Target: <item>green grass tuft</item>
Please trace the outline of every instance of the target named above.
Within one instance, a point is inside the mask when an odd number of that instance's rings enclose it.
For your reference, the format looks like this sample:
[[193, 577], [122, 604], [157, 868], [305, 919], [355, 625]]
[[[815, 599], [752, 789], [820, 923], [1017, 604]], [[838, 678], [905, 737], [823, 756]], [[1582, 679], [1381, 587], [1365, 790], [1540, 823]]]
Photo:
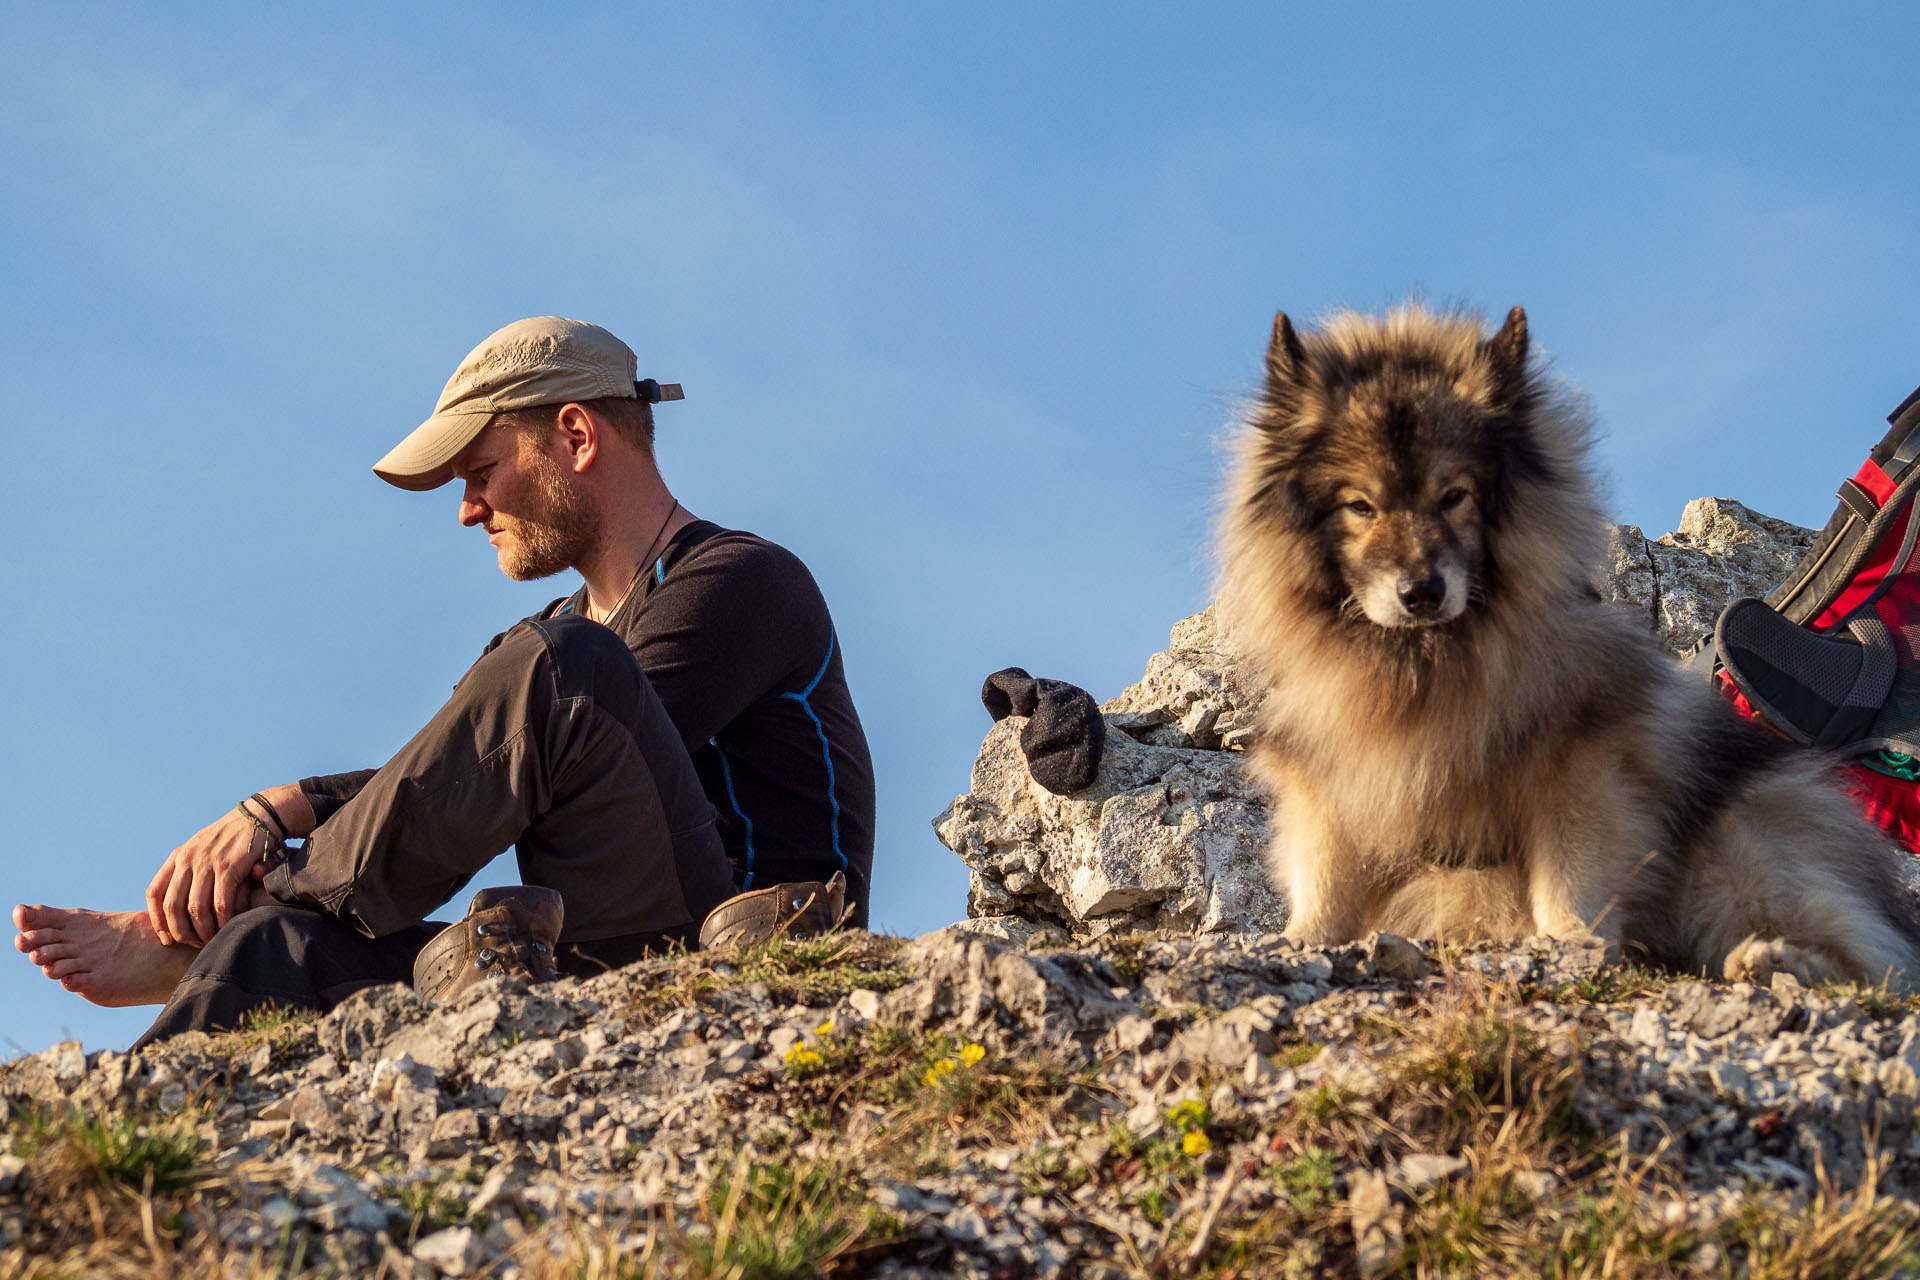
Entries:
[[39, 1185], [82, 1184], [122, 1188], [138, 1193], [175, 1190], [192, 1184], [202, 1165], [202, 1140], [185, 1120], [150, 1120], [137, 1116], [98, 1113], [73, 1106], [33, 1110], [22, 1117], [14, 1138], [16, 1152], [30, 1159]]
[[688, 1252], [706, 1275], [732, 1275], [742, 1280], [806, 1280], [831, 1273], [856, 1246], [871, 1248], [889, 1243], [900, 1234], [899, 1223], [867, 1205], [864, 1182], [851, 1166], [831, 1161], [758, 1160], [745, 1151], [729, 1165], [723, 1165], [708, 1186], [704, 1202], [712, 1233], [689, 1239]]
[[1638, 964], [1605, 965], [1597, 971], [1551, 989], [1546, 993], [1548, 998], [1557, 1003], [1582, 1002], [1604, 1004], [1623, 1003], [1662, 990], [1673, 976]]

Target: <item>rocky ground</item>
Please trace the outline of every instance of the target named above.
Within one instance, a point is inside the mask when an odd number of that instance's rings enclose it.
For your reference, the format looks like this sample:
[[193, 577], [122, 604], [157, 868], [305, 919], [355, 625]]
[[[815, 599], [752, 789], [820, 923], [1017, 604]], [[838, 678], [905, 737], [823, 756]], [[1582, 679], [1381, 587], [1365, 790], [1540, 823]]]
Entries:
[[132, 1057], [63, 1045], [1, 1068], [0, 1275], [181, 1273], [574, 1276], [1664, 1275], [1867, 1276], [1920, 1269], [1914, 1195], [1919, 1188], [1920, 1012], [1874, 991], [1730, 988], [1599, 966], [1599, 955], [1541, 943], [1443, 953], [1388, 936], [1340, 949], [1299, 949], [1272, 935], [1107, 937], [1076, 949], [1037, 952], [950, 930], [914, 942], [857, 935], [646, 963], [585, 982], [479, 989], [451, 1008], [429, 1009], [399, 986], [361, 995], [322, 1020], [281, 1020]]
[[[1204, 614], [1181, 624], [1142, 682], [1107, 704], [1110, 752], [1094, 787], [1062, 798], [1031, 784], [1009, 719], [989, 733], [969, 791], [937, 821], [941, 836], [975, 871], [967, 921], [915, 941], [855, 934], [653, 960], [583, 982], [478, 988], [453, 1007], [429, 1008], [400, 986], [362, 994], [323, 1018], [274, 1016], [220, 1037], [187, 1037], [136, 1057], [63, 1045], [0, 1067], [0, 1277], [205, 1274], [559, 1277], [1048, 1276], [1920, 1276], [1920, 1002], [1869, 989], [1725, 986], [1602, 964], [1598, 953], [1546, 940], [1454, 950], [1384, 936], [1339, 949], [1297, 948], [1276, 935], [1285, 911], [1258, 871], [1266, 810], [1237, 767], [1259, 696]], [[1807, 535], [1725, 502], [1703, 501], [1663, 540], [1621, 529], [1605, 590], [1676, 649], [1689, 644], [1725, 597], [1761, 590]]]

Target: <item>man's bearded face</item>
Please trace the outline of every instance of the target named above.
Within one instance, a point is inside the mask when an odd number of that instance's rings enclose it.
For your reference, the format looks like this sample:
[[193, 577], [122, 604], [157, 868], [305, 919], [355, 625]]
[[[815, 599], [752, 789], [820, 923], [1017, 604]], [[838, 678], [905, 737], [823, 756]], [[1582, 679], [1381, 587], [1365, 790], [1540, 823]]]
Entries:
[[530, 440], [523, 439], [517, 461], [516, 490], [525, 497], [514, 503], [524, 514], [508, 515], [497, 504], [485, 526], [490, 534], [497, 534], [498, 561], [503, 573], [520, 582], [547, 577], [572, 567], [584, 559], [598, 538], [598, 521], [582, 499], [569, 473]]

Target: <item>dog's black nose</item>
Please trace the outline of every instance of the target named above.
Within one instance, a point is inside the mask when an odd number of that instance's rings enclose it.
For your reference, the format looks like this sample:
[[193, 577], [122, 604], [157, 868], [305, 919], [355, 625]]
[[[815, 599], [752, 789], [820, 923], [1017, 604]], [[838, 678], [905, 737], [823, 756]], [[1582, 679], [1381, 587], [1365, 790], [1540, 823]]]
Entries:
[[1438, 614], [1445, 599], [1446, 587], [1444, 579], [1436, 573], [1421, 579], [1401, 579], [1397, 586], [1399, 601], [1411, 616], [1426, 618]]

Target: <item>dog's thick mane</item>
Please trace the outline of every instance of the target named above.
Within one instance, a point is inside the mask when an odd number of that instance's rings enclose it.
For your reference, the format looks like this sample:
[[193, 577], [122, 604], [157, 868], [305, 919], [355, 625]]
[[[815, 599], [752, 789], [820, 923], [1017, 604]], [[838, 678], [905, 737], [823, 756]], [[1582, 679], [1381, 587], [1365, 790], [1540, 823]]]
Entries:
[[[1483, 696], [1524, 649], [1548, 643], [1553, 628], [1565, 628], [1569, 601], [1588, 594], [1604, 547], [1605, 521], [1585, 478], [1590, 429], [1582, 404], [1529, 353], [1523, 317], [1517, 310], [1491, 338], [1479, 318], [1408, 303], [1379, 318], [1342, 311], [1298, 336], [1284, 314], [1277, 318], [1265, 384], [1234, 441], [1235, 467], [1221, 522], [1221, 612], [1243, 651], [1277, 686], [1300, 670], [1314, 671], [1319, 702], [1349, 700], [1356, 709], [1394, 705], [1426, 718], [1455, 690], [1462, 706], [1482, 708], [1502, 702]], [[1387, 449], [1409, 449], [1438, 432], [1450, 448], [1471, 454], [1494, 480], [1486, 501], [1483, 577], [1460, 618], [1434, 627], [1391, 629], [1373, 625], [1359, 612], [1332, 558], [1328, 533], [1343, 436], [1352, 434], [1350, 411], [1363, 404], [1381, 424]]]

